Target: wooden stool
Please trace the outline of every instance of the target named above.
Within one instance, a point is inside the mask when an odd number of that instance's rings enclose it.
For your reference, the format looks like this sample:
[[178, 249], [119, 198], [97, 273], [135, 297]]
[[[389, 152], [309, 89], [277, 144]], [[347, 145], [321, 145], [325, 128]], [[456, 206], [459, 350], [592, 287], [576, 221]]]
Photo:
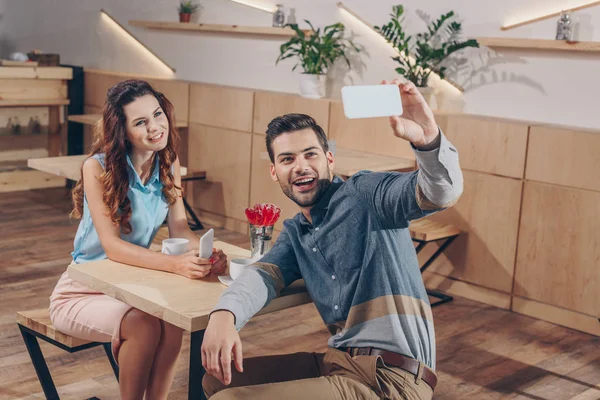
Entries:
[[[428, 243], [439, 241], [444, 241], [429, 259], [423, 265], [420, 269], [421, 273], [425, 271], [461, 232], [456, 226], [439, 223], [426, 219], [421, 219], [410, 222], [409, 229], [412, 240], [417, 243], [416, 251], [417, 255]], [[452, 301], [453, 297], [437, 291], [427, 289], [428, 295], [441, 300], [431, 304], [431, 307]]]
[[51, 322], [49, 316], [47, 309], [34, 310], [17, 312], [17, 323], [30, 356], [35, 370], [45, 395], [46, 399], [56, 400], [60, 399], [40, 348], [37, 338], [40, 338], [70, 353], [76, 352], [101, 345], [103, 346], [115, 375], [118, 381], [119, 371], [118, 366], [113, 357], [110, 343], [91, 342], [73, 337], [56, 331]]
[[[186, 200], [185, 195], [183, 198], [184, 205], [186, 210], [192, 219], [193, 219], [194, 223], [188, 223], [192, 231], [197, 230], [203, 229], [203, 226], [199, 219], [191, 207]], [[206, 171], [194, 171], [188, 170], [186, 175], [181, 177], [182, 182], [202, 180], [206, 180]]]

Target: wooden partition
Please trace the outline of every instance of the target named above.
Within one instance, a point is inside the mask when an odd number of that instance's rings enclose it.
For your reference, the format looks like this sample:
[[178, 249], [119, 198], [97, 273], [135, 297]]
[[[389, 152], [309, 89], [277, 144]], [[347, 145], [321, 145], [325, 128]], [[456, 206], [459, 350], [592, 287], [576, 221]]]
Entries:
[[[464, 194], [455, 206], [429, 218], [459, 226], [462, 234], [429, 269], [424, 275], [426, 286], [591, 333], [600, 335], [600, 196], [600, 133], [563, 127], [537, 125], [522, 121], [436, 112], [436, 121], [451, 142], [457, 147], [464, 176]], [[299, 208], [282, 193], [278, 183], [272, 180], [269, 173], [270, 161], [266, 153], [264, 133], [269, 122], [276, 116], [294, 112], [312, 115], [336, 143], [336, 147], [389, 156], [415, 157], [409, 144], [392, 135], [387, 119], [347, 120], [339, 101], [306, 99], [295, 95], [242, 89], [196, 83], [190, 84], [188, 101], [177, 95], [182, 90], [174, 80], [172, 89], [166, 81], [164, 91], [175, 90], [173, 97], [177, 110], [189, 104], [189, 143], [186, 150], [190, 168], [207, 170], [207, 182], [194, 182], [188, 197], [204, 221], [245, 233], [249, 230], [243, 209], [257, 202], [273, 202], [282, 208], [282, 217], [276, 226], [276, 232], [281, 230], [283, 220], [296, 214]], [[86, 76], [86, 109], [97, 110], [109, 85], [121, 79], [96, 73]], [[436, 249], [434, 245], [419, 255], [421, 261]], [[99, 86], [87, 93], [90, 84]]]
[[530, 136], [517, 259], [513, 309], [518, 312], [576, 328], [600, 336], [600, 177], [600, 133], [570, 128], [543, 126], [533, 126]]
[[[510, 308], [516, 254], [526, 150], [529, 124], [512, 121], [461, 115], [443, 115], [442, 120], [446, 137], [457, 147], [464, 178], [464, 194], [454, 207], [434, 215], [429, 218], [458, 226], [462, 233], [437, 261], [431, 266], [425, 276], [426, 286], [435, 288], [507, 309]], [[429, 257], [438, 246], [433, 246], [419, 255], [421, 262]]]
[[529, 125], [508, 120], [470, 116], [450, 115], [447, 118], [446, 135], [459, 151], [461, 167], [467, 170], [475, 171], [512, 178], [522, 179], [524, 175], [525, 158]]
[[329, 100], [323, 99], [307, 99], [296, 95], [270, 92], [257, 91], [255, 95], [255, 106], [253, 124], [253, 133], [265, 134], [268, 124], [273, 118], [289, 113], [294, 113], [307, 114], [313, 117], [320, 126], [326, 131], [329, 123]]
[[414, 159], [414, 154], [409, 143], [396, 137], [393, 133], [390, 127], [388, 118], [353, 119], [351, 120], [345, 117], [342, 103], [338, 101], [331, 101], [331, 108], [329, 130], [329, 138], [335, 141], [337, 147], [396, 157], [403, 157]]
[[543, 182], [576, 188], [586, 189], [598, 192], [600, 188], [600, 132], [566, 127], [538, 126], [532, 126], [530, 135], [526, 176], [527, 180]]
[[254, 103], [254, 91], [203, 84], [192, 84], [190, 91], [190, 108], [191, 112], [190, 121], [194, 123], [210, 126], [224, 128], [248, 133], [252, 132], [252, 119]]
[[252, 114], [254, 99], [254, 92], [248, 90], [193, 83], [190, 90], [190, 122], [188, 155], [191, 168], [207, 171], [207, 180], [195, 183], [191, 193], [194, 207], [199, 210], [201, 218], [239, 232], [247, 233], [247, 225], [244, 210], [248, 206], [250, 194], [250, 181], [252, 145]]

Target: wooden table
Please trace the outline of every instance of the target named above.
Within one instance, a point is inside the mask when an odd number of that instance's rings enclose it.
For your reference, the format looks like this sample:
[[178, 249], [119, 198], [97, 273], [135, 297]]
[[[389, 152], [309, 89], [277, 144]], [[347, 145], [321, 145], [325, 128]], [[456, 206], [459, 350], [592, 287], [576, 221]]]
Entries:
[[[68, 266], [69, 277], [134, 307], [181, 328], [191, 333], [188, 399], [205, 399], [202, 388], [202, 379], [205, 372], [202, 366], [201, 346], [209, 314], [216, 305], [226, 286], [220, 283], [215, 275], [202, 280], [191, 280], [178, 275], [126, 265], [106, 259], [106, 260]], [[305, 288], [303, 281], [298, 281], [283, 291], [280, 297], [272, 301], [260, 314], [267, 313], [308, 303], [312, 301]], [[215, 241], [215, 247], [222, 249], [229, 259], [250, 257], [250, 251], [219, 241]]]
[[[94, 125], [102, 119], [102, 115], [98, 114], [82, 114], [78, 115], [69, 115], [68, 118], [69, 121], [79, 123], [86, 125]], [[188, 126], [187, 121], [176, 121], [176, 128], [187, 128]]]
[[[394, 157], [341, 148], [337, 147], [334, 156], [335, 162], [334, 173], [345, 178], [349, 177], [362, 170], [366, 170], [375, 172], [390, 171], [399, 171], [404, 172], [416, 170], [416, 160], [402, 157]], [[271, 161], [267, 152], [261, 152], [260, 159]]]
[[416, 167], [416, 161], [412, 159], [400, 157], [394, 157], [341, 148], [337, 148], [335, 155], [335, 165], [334, 172], [339, 175], [349, 177], [362, 170], [367, 170], [375, 172], [390, 171], [413, 171]]
[[[36, 158], [28, 159], [27, 163], [27, 167], [66, 178], [75, 181], [79, 181], [81, 174], [81, 166], [84, 160], [90, 156], [88, 155], [74, 155], [70, 156]], [[187, 168], [181, 165], [181, 176], [187, 176]]]

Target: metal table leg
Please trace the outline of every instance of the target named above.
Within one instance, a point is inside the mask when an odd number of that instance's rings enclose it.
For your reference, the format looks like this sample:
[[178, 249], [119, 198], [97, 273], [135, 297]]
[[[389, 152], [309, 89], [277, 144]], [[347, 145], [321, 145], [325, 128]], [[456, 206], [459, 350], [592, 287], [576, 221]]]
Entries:
[[194, 224], [189, 223], [190, 228], [192, 231], [196, 230], [200, 230], [204, 228], [201, 222], [189, 204], [183, 196], [183, 201], [185, 208], [187, 212], [192, 218], [194, 222]]
[[189, 379], [188, 400], [206, 400], [206, 397], [202, 387], [202, 382], [205, 372], [205, 371], [202, 365], [202, 359], [201, 348], [205, 331], [205, 329], [191, 333], [189, 369]]

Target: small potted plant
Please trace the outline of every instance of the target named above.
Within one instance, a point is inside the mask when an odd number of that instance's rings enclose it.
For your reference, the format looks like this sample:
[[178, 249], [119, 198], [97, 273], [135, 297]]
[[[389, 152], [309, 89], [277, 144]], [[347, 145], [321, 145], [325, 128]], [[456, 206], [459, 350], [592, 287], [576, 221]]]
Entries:
[[201, 9], [201, 5], [193, 2], [190, 0], [188, 1], [181, 1], [178, 8], [179, 14], [179, 18], [180, 22], [189, 23], [192, 15]]
[[399, 52], [398, 56], [391, 58], [400, 64], [396, 71], [410, 81], [414, 83], [429, 103], [433, 96], [433, 89], [427, 85], [431, 72], [438, 74], [443, 80], [448, 67], [445, 62], [450, 55], [468, 47], [479, 47], [478, 42], [474, 39], [463, 41], [458, 40], [462, 29], [461, 23], [457, 22], [453, 11], [444, 14], [427, 26], [427, 32], [408, 36], [402, 26], [404, 9], [402, 5], [397, 5], [392, 7], [391, 19], [386, 25], [373, 27]]
[[298, 28], [298, 24], [286, 24], [295, 31], [295, 35], [288, 41], [280, 46], [280, 54], [276, 60], [276, 64], [285, 59], [296, 57], [298, 61], [291, 70], [294, 71], [300, 65], [303, 70], [299, 83], [301, 96], [311, 98], [320, 98], [325, 96], [325, 89], [326, 75], [330, 67], [340, 58], [344, 59], [350, 69], [350, 61], [347, 54], [351, 51], [361, 51], [350, 39], [344, 38], [345, 26], [341, 23], [326, 26], [321, 32], [321, 28], [315, 29], [309, 21], [305, 20], [312, 30], [307, 33]]

